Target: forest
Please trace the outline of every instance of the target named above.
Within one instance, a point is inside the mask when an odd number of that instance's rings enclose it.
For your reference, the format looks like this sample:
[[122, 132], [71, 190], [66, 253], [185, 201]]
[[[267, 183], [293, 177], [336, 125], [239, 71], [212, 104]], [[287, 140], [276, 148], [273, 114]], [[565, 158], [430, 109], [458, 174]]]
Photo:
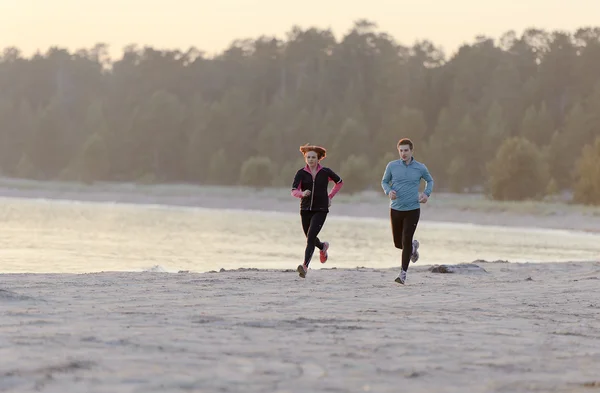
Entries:
[[511, 30], [499, 37], [478, 36], [449, 55], [427, 39], [406, 46], [367, 20], [358, 20], [339, 40], [327, 29], [292, 27], [284, 39], [266, 36], [236, 40], [220, 54], [209, 57], [199, 49], [163, 50], [133, 45], [123, 48], [121, 58], [111, 59], [108, 46], [102, 43], [72, 52], [58, 47], [26, 57], [15, 47], [4, 48], [0, 56], [0, 175], [7, 177], [84, 182], [178, 183], [290, 187], [295, 171], [303, 165], [299, 146], [308, 143], [321, 145], [329, 150], [323, 163], [344, 177], [344, 193], [379, 188], [386, 163], [399, 157], [395, 145], [402, 136], [413, 139], [416, 159], [426, 164], [435, 180], [435, 190], [460, 193], [481, 192], [496, 200], [540, 199], [561, 193], [569, 194], [575, 203], [600, 204], [600, 27], [583, 27], [573, 32], [526, 29], [520, 36]]

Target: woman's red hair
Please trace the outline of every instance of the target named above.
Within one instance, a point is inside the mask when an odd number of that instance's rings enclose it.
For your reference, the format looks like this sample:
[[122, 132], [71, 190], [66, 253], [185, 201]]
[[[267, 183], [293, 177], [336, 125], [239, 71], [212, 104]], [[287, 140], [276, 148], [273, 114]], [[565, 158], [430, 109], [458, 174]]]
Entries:
[[307, 145], [300, 146], [300, 152], [302, 152], [305, 156], [308, 152], [312, 151], [316, 153], [319, 160], [320, 160], [326, 157], [326, 149], [322, 147], [314, 145], [310, 145], [306, 144]]

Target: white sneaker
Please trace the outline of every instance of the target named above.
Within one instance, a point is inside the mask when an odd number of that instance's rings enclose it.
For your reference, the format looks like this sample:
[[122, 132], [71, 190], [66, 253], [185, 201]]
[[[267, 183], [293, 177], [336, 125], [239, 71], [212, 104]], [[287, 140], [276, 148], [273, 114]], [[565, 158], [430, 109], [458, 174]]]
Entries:
[[401, 271], [399, 275], [395, 280], [395, 282], [402, 284], [405, 284], [407, 273], [406, 271], [402, 270]]
[[410, 260], [414, 263], [419, 259], [419, 254], [418, 249], [420, 244], [419, 244], [418, 240], [414, 239], [412, 245], [412, 252]]

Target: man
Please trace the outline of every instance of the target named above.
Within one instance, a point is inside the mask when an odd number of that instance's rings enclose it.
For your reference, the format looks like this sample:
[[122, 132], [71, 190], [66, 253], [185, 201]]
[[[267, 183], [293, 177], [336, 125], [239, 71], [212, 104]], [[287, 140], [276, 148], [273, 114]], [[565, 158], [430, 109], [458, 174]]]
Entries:
[[[393, 239], [395, 247], [402, 250], [402, 267], [399, 276], [394, 280], [398, 283], [404, 284], [406, 280], [407, 270], [411, 260], [415, 263], [419, 257], [419, 242], [413, 238], [420, 216], [420, 203], [426, 203], [432, 191], [434, 182], [426, 166], [413, 158], [413, 142], [407, 138], [403, 138], [398, 142], [397, 147], [401, 159], [389, 162], [386, 167], [381, 184], [385, 193], [390, 199], [390, 214]], [[425, 179], [426, 185], [423, 193], [419, 192], [420, 180]]]

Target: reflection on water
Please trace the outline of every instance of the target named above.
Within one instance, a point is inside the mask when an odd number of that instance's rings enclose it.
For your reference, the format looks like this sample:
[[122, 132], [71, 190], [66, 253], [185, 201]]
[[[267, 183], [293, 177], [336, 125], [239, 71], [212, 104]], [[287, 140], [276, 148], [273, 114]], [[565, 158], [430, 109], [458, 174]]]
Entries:
[[[290, 214], [159, 206], [35, 200], [4, 199], [0, 205], [0, 272], [54, 272], [141, 271], [157, 266], [168, 271], [188, 270], [196, 272], [243, 267], [282, 269], [295, 268], [302, 260], [305, 241], [297, 212]], [[420, 222], [415, 236], [421, 243], [419, 264], [460, 263], [478, 259], [541, 262], [580, 260], [597, 260], [600, 253], [600, 235], [573, 232], [426, 222]], [[319, 237], [331, 243], [327, 267], [350, 268], [358, 266], [373, 267], [399, 267], [400, 251], [393, 247], [389, 222], [384, 219], [351, 218], [331, 215]], [[316, 252], [311, 267], [321, 268]]]

